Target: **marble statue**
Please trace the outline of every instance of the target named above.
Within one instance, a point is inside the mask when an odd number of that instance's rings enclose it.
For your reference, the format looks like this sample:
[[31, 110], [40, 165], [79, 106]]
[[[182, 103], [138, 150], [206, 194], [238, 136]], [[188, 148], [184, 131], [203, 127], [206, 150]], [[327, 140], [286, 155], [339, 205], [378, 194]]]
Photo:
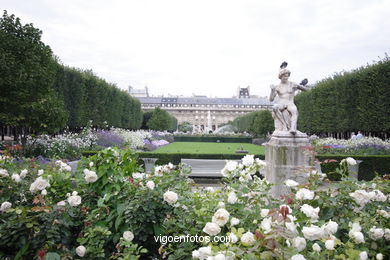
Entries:
[[294, 103], [294, 98], [296, 90], [301, 90], [305, 91], [308, 89], [303, 85], [307, 85], [307, 79], [304, 79], [301, 84], [297, 84], [288, 80], [291, 73], [286, 67], [288, 62], [284, 62], [280, 67], [279, 78], [282, 81], [277, 85], [271, 85], [271, 92], [269, 100], [273, 102], [277, 96], [278, 98], [273, 107], [273, 116], [275, 124], [275, 132], [289, 132], [294, 135], [297, 133], [297, 126], [298, 112], [297, 108]]

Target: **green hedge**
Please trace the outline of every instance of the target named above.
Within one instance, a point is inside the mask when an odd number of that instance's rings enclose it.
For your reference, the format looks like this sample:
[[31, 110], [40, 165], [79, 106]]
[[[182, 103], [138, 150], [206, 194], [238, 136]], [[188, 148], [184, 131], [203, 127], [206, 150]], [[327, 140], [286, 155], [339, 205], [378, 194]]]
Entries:
[[[147, 152], [142, 152], [138, 153], [139, 158], [158, 158], [158, 159], [155, 164], [161, 165], [166, 164], [170, 162], [173, 164], [178, 164], [180, 163], [182, 158], [189, 159], [213, 159], [234, 160], [241, 159], [246, 155], [244, 154], [201, 154], [181, 153], [163, 154], [159, 153]], [[264, 155], [257, 154], [259, 155], [255, 155], [255, 157], [260, 159], [264, 159]]]
[[174, 136], [174, 141], [177, 142], [211, 142], [232, 143], [252, 143], [252, 137], [241, 136], [235, 137], [214, 136]]
[[[359, 155], [353, 156], [355, 155], [317, 155], [316, 157], [322, 162], [328, 159], [328, 160], [333, 159], [339, 162], [325, 163], [327, 164], [322, 163], [321, 168], [324, 173], [328, 173], [334, 171], [336, 167], [338, 167], [340, 161], [345, 158], [350, 157], [354, 158], [356, 160], [362, 160], [359, 166], [358, 179], [361, 180], [372, 180], [377, 174], [381, 175], [390, 174], [390, 155], [364, 155], [366, 156]], [[328, 176], [335, 180], [339, 179], [339, 176]]]

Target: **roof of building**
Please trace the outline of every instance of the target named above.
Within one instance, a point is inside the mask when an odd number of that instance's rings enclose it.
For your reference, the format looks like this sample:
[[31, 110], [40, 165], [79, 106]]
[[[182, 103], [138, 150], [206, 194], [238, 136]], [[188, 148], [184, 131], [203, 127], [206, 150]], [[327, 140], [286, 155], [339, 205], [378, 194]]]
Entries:
[[245, 105], [273, 105], [268, 99], [264, 98], [218, 98], [196, 97], [139, 97], [139, 99], [142, 104], [206, 104], [210, 104]]

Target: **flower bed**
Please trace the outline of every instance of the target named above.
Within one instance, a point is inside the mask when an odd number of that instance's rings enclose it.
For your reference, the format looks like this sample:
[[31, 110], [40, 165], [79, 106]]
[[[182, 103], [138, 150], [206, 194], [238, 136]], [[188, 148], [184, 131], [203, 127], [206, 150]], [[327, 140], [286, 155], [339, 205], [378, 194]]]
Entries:
[[337, 139], [331, 138], [319, 139], [313, 140], [317, 153], [322, 154], [335, 154], [358, 155], [390, 155], [390, 140], [384, 141], [378, 138], [374, 137], [364, 137], [364, 138], [352, 140]]
[[[377, 179], [371, 182], [357, 182], [347, 178], [337, 183], [328, 183], [321, 174], [311, 171], [305, 184], [299, 184], [292, 180], [286, 181], [292, 192], [281, 200], [269, 196], [270, 184], [256, 176], [265, 163], [251, 155], [244, 156], [241, 163], [228, 162], [222, 172], [225, 177], [223, 186], [217, 189], [210, 188], [202, 189], [191, 183], [185, 168], [169, 164], [156, 167], [152, 173], [143, 173], [136, 163], [137, 159], [133, 152], [114, 149], [106, 149], [87, 159], [83, 159], [76, 173], [70, 174], [68, 165], [60, 161], [42, 165], [30, 160], [16, 162], [11, 158], [0, 158], [0, 258], [47, 259], [134, 259], [150, 257], [177, 259], [319, 259], [386, 259], [390, 250], [390, 233], [389, 180]], [[340, 168], [346, 170], [345, 164], [352, 160], [345, 160]], [[220, 242], [215, 241], [217, 237], [226, 239]]]

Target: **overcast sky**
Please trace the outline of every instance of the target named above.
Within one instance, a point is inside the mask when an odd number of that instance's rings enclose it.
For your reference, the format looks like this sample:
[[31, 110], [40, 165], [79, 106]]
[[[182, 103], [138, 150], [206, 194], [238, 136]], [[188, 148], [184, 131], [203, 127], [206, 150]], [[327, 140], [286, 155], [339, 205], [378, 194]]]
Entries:
[[308, 78], [310, 84], [342, 71], [350, 71], [383, 58], [390, 48], [390, 0], [384, 0], [247, 0], [83, 0], [0, 0], [0, 7], [22, 19], [22, 23], [32, 23], [43, 32], [42, 40], [51, 47], [54, 53], [66, 65], [83, 69], [90, 69], [99, 76], [125, 90], [130, 85], [137, 89], [148, 85], [150, 95], [168, 94], [189, 96], [193, 94], [210, 96], [229, 97], [235, 95], [238, 87], [251, 86], [251, 94], [269, 96], [269, 85], [279, 83], [277, 76], [280, 64], [286, 60], [292, 73], [290, 79], [298, 83], [304, 78]]

